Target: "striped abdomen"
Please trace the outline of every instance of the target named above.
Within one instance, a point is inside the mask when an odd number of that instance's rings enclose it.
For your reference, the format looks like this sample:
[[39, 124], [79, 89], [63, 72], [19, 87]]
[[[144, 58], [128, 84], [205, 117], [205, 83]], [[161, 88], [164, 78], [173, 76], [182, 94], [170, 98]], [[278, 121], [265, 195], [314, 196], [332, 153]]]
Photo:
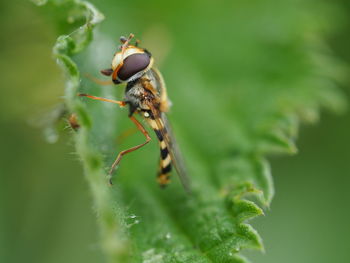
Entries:
[[172, 168], [171, 163], [171, 158], [169, 152], [169, 150], [164, 141], [159, 139], [163, 137], [162, 136], [161, 133], [159, 138], [159, 134], [155, 131], [158, 137], [160, 144], [160, 165], [157, 177], [158, 183], [159, 183], [161, 187], [165, 187], [170, 181], [170, 173]]
[[156, 120], [152, 113], [153, 112], [147, 111], [148, 114], [147, 121], [152, 128], [155, 132], [159, 141], [160, 149], [160, 165], [157, 177], [157, 180], [161, 187], [165, 187], [170, 181], [170, 173], [172, 168], [171, 161], [171, 157], [167, 145], [163, 136], [165, 129], [161, 119]]

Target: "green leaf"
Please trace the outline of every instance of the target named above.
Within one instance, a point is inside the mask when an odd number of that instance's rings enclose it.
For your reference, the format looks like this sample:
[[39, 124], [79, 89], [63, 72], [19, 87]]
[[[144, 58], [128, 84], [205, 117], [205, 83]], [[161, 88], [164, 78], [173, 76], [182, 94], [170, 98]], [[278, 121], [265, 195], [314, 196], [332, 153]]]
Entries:
[[[340, 79], [342, 67], [320, 48], [321, 23], [314, 23], [318, 15], [327, 11], [327, 7], [318, 3], [316, 7], [287, 0], [252, 1], [233, 1], [223, 4], [186, 2], [188, 10], [184, 13], [182, 3], [168, 8], [159, 3], [132, 2], [116, 4], [111, 0], [99, 4], [105, 13], [106, 23], [98, 32], [94, 28], [105, 17], [90, 2], [74, 0], [56, 1], [47, 1], [45, 12], [56, 23], [58, 32], [66, 32], [58, 38], [53, 50], [53, 55], [66, 73], [65, 101], [70, 111], [76, 113], [81, 127], [75, 135], [76, 148], [83, 164], [93, 198], [101, 236], [101, 247], [109, 262], [248, 262], [239, 252], [245, 248], [263, 250], [262, 240], [257, 232], [248, 224], [248, 220], [264, 214], [263, 209], [269, 206], [275, 194], [267, 154], [296, 153], [295, 141], [300, 121], [314, 121], [318, 119], [320, 107], [325, 107], [337, 111], [343, 110], [346, 104], [341, 93], [334, 85], [335, 79]], [[157, 167], [158, 152], [156, 143], [126, 157], [118, 169], [114, 187], [108, 187], [106, 171], [118, 151], [140, 142], [141, 136], [117, 144], [116, 139], [128, 127], [127, 113], [112, 105], [80, 99], [75, 95], [80, 92], [112, 98], [123, 96], [119, 88], [99, 87], [84, 77], [84, 73], [94, 74], [100, 69], [107, 67], [117, 47], [117, 37], [122, 28], [140, 34], [150, 46], [145, 46], [159, 58], [173, 44], [173, 50], [162, 67], [174, 107], [170, 115], [179, 142], [187, 162], [193, 190], [191, 195], [186, 194], [175, 177], [167, 190], [159, 190], [154, 179]], [[159, 23], [154, 25], [147, 21], [151, 17]], [[216, 17], [209, 25], [207, 21], [212, 16]], [[169, 32], [177, 36], [172, 41]], [[181, 33], [175, 30], [182, 27]], [[142, 4], [142, 13], [138, 7]]]

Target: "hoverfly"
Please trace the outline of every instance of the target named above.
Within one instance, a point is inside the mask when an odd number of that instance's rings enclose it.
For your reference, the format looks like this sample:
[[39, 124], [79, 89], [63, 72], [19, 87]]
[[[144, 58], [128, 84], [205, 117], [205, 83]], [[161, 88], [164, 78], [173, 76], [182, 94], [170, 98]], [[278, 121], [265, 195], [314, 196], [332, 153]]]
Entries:
[[138, 47], [138, 41], [133, 45], [129, 44], [134, 36], [132, 33], [128, 38], [123, 37], [119, 38], [122, 44], [113, 57], [111, 68], [101, 70], [101, 73], [106, 76], [111, 76], [113, 83], [117, 85], [126, 82], [125, 97], [123, 101], [117, 101], [85, 94], [78, 95], [107, 102], [115, 103], [122, 107], [128, 106], [130, 119], [142, 133], [147, 138], [145, 142], [120, 152], [111, 167], [109, 173], [110, 178], [109, 182], [112, 184], [111, 178], [114, 171], [120, 162], [123, 156], [140, 148], [147, 144], [151, 139], [148, 133], [141, 123], [134, 117], [135, 113], [141, 115], [142, 117], [154, 131], [159, 141], [160, 149], [160, 165], [157, 180], [161, 187], [165, 187], [170, 181], [170, 173], [173, 166], [177, 172], [185, 189], [189, 191], [189, 186], [183, 162], [178, 149], [165, 114], [169, 108], [169, 103], [165, 84], [162, 76], [158, 70], [153, 66], [154, 60], [150, 52], [145, 49]]

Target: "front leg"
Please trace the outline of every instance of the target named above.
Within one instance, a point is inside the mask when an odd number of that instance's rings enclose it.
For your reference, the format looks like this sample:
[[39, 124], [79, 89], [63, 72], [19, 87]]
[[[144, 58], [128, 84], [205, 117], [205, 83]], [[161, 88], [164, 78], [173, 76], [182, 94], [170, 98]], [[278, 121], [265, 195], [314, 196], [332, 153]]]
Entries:
[[83, 97], [87, 97], [91, 99], [103, 101], [117, 104], [121, 107], [125, 107], [127, 103], [124, 101], [119, 101], [105, 98], [99, 97], [98, 97], [91, 95], [79, 93], [78, 96]]

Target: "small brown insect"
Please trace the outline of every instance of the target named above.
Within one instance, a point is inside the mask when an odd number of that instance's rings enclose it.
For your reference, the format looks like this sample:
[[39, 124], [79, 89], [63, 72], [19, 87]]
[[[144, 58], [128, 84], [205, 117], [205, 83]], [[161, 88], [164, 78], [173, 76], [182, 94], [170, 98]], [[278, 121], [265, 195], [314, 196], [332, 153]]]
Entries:
[[80, 124], [78, 122], [77, 117], [75, 113], [73, 113], [69, 116], [68, 121], [68, 122], [71, 128], [75, 131], [76, 131], [80, 128]]
[[117, 101], [85, 94], [79, 94], [79, 96], [87, 97], [92, 99], [115, 103], [122, 107], [129, 105], [129, 118], [143, 134], [146, 138], [146, 142], [120, 152], [113, 164], [109, 172], [110, 178], [110, 184], [112, 175], [124, 155], [140, 148], [147, 144], [151, 139], [147, 131], [142, 125], [133, 115], [136, 113], [143, 117], [156, 134], [160, 145], [160, 168], [158, 174], [157, 179], [161, 187], [165, 187], [170, 181], [170, 174], [173, 165], [177, 172], [185, 189], [189, 192], [189, 186], [183, 162], [170, 128], [168, 121], [165, 114], [169, 108], [169, 104], [165, 84], [163, 78], [158, 70], [153, 66], [154, 60], [150, 52], [145, 49], [138, 47], [138, 41], [135, 45], [131, 45], [130, 42], [134, 36], [130, 34], [129, 38], [121, 37], [120, 40], [122, 44], [119, 51], [114, 55], [111, 68], [101, 70], [102, 75], [111, 76], [114, 84], [126, 83], [125, 96], [124, 101]]

